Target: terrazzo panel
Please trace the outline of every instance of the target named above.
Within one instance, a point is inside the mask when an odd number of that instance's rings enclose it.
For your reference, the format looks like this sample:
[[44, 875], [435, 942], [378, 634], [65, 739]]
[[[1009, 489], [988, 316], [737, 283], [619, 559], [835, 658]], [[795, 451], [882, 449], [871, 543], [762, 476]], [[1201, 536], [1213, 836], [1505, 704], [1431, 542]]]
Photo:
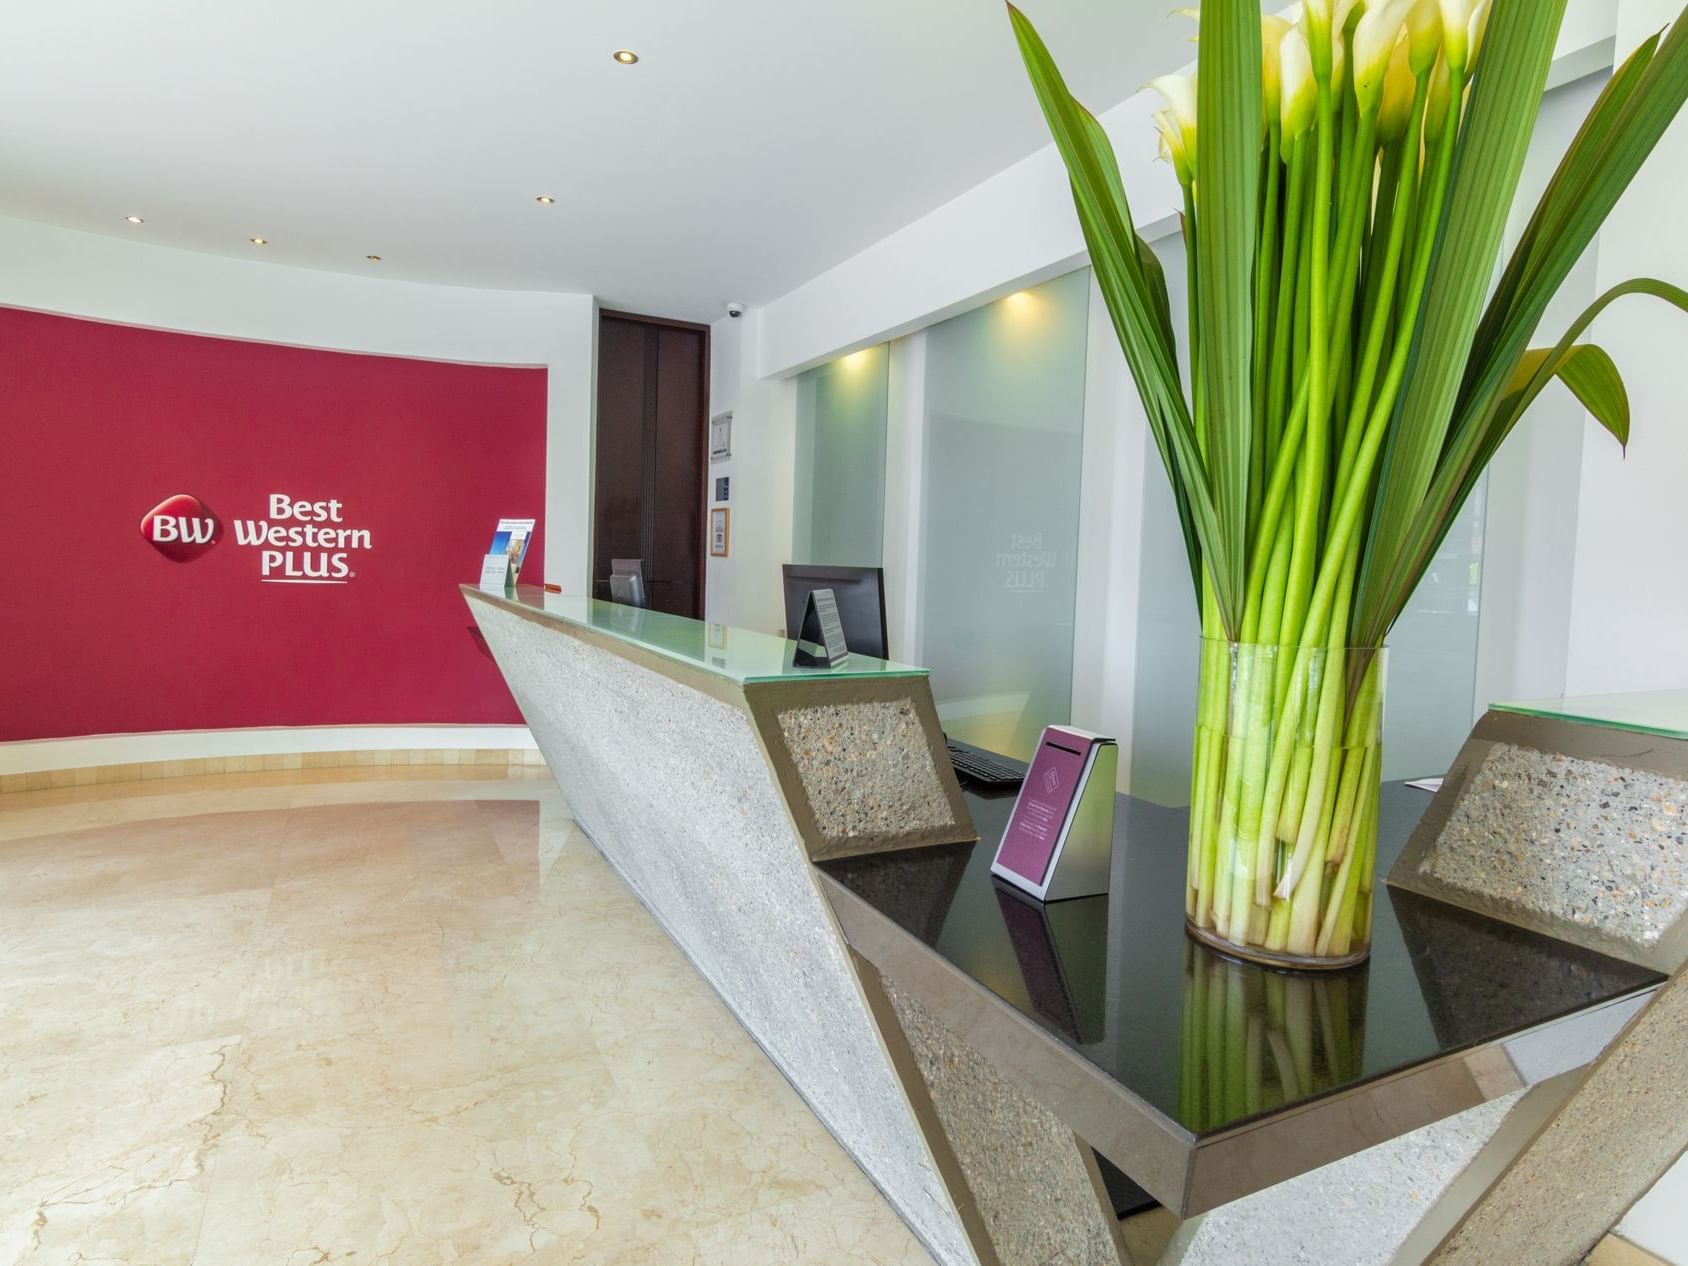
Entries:
[[1629, 1208], [1688, 1147], [1688, 983], [1688, 972], [1670, 981], [1608, 1049], [1580, 1087], [1429, 1260], [1439, 1266], [1484, 1266], [1502, 1260], [1556, 1266], [1580, 1262]]
[[955, 816], [934, 767], [930, 746], [911, 699], [785, 707], [777, 712], [778, 724], [822, 840], [815, 852], [817, 857], [845, 855], [857, 841], [882, 839], [955, 826]]
[[[1159, 1266], [1309, 1266], [1316, 1263], [1341, 1263], [1345, 1266], [1387, 1266], [1428, 1211], [1494, 1135], [1525, 1091], [1518, 1091], [1222, 1206], [1179, 1227]], [[1527, 1256], [1503, 1260], [1534, 1262]]]
[[775, 1062], [942, 1264], [976, 1262], [888, 1059], [754, 731], [745, 710], [545, 625], [471, 598], [472, 610], [577, 821]]
[[982, 1215], [1002, 1266], [1119, 1266], [1121, 1256], [1117, 1230], [1106, 1215], [1072, 1130], [1052, 1113], [1019, 1092], [994, 1067], [887, 977], [883, 987], [911, 1048], [944, 1131]]
[[1661, 774], [1505, 743], [1496, 743], [1470, 777], [1441, 834], [1419, 862], [1420, 875], [1509, 912], [1526, 913], [1605, 934], [1631, 946], [1652, 948], [1688, 908], [1688, 783]]

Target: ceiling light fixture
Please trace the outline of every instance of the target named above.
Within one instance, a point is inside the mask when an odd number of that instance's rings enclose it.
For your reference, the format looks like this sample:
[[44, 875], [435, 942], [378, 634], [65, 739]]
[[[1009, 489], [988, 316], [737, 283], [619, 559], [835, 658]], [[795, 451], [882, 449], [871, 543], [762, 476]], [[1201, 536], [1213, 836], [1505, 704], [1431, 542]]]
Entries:
[[548, 195], [540, 195], [535, 199], [539, 204], [548, 206], [554, 204], [555, 198]]
[[142, 217], [134, 215], [129, 215], [124, 218], [128, 223], [136, 225], [144, 223], [144, 221]]
[[268, 244], [267, 238], [258, 236], [249, 238], [250, 243], [256, 246], [263, 246]]
[[631, 65], [637, 63], [640, 59], [638, 55], [629, 49], [619, 49], [612, 54], [613, 60], [622, 65]]
[[369, 254], [364, 258], [371, 263], [377, 263], [381, 262], [382, 257], [374, 254]]

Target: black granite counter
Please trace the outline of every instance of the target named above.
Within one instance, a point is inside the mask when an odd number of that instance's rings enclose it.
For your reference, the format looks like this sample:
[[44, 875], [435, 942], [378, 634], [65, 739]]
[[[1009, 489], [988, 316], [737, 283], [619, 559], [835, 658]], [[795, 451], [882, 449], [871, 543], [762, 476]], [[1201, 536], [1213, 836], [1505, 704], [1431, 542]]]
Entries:
[[[1377, 883], [1373, 955], [1364, 965], [1332, 974], [1287, 973], [1230, 959], [1193, 942], [1183, 930], [1186, 812], [1119, 797], [1110, 895], [1041, 905], [991, 877], [989, 865], [1013, 804], [1013, 793], [986, 794], [966, 792], [981, 842], [910, 850], [821, 864], [841, 922], [856, 949], [940, 1014], [956, 985], [970, 982], [1031, 1027], [1025, 1051], [1002, 1050], [1025, 1028], [979, 1022], [978, 995], [948, 1012], [988, 1058], [1003, 1060], [1024, 1089], [1067, 1117], [1112, 1105], [1137, 1120], [1111, 1151], [1100, 1123], [1069, 1121], [1084, 1137], [1164, 1201], [1189, 1211], [1296, 1172], [1587, 1061], [1633, 1008], [1619, 1005], [1661, 983], [1653, 971]], [[1295, 1158], [1262, 1164], [1261, 1137], [1253, 1140], [1244, 1178], [1234, 1157], [1204, 1197], [1194, 1170], [1162, 1173], [1162, 1158], [1115, 1154], [1161, 1150], [1162, 1134], [1183, 1146], [1193, 1166], [1199, 1149], [1294, 1115], [1312, 1121], [1304, 1106], [1348, 1096], [1377, 1087], [1358, 1129], [1349, 1103], [1338, 1141], [1326, 1145], [1306, 1128], [1296, 1131]], [[1383, 789], [1377, 873], [1386, 873], [1430, 800], [1429, 793], [1391, 784]], [[1075, 1067], [1063, 1069], [1027, 1050], [1065, 1051]], [[1601, 1023], [1563, 1026], [1604, 1008]], [[1164, 1190], [1176, 1178], [1185, 1186], [1171, 1202]], [[1065, 1089], [1038, 1094], [1044, 1077]]]

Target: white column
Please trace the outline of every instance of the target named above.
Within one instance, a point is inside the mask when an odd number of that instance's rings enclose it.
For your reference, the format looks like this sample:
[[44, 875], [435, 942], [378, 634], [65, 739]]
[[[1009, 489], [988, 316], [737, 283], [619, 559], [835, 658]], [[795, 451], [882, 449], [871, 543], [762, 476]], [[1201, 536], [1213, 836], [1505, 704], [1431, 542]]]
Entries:
[[925, 388], [926, 340], [924, 332], [893, 341], [890, 345], [882, 564], [885, 571], [888, 636], [893, 659], [914, 663], [923, 663], [920, 628], [919, 590], [923, 551], [925, 456]]
[[546, 475], [543, 543], [546, 581], [561, 586], [565, 594], [589, 594], [592, 531], [597, 342], [597, 303], [591, 295], [556, 295], [548, 358]]

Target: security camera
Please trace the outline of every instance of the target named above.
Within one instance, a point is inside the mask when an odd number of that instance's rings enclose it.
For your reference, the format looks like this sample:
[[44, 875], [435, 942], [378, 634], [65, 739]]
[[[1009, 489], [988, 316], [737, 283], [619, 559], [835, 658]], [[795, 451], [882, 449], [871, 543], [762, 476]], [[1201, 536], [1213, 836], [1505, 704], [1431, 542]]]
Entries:
[[731, 302], [726, 305], [726, 311], [729, 317], [738, 318], [742, 316], [745, 310], [745, 306], [741, 303], [737, 302]]

